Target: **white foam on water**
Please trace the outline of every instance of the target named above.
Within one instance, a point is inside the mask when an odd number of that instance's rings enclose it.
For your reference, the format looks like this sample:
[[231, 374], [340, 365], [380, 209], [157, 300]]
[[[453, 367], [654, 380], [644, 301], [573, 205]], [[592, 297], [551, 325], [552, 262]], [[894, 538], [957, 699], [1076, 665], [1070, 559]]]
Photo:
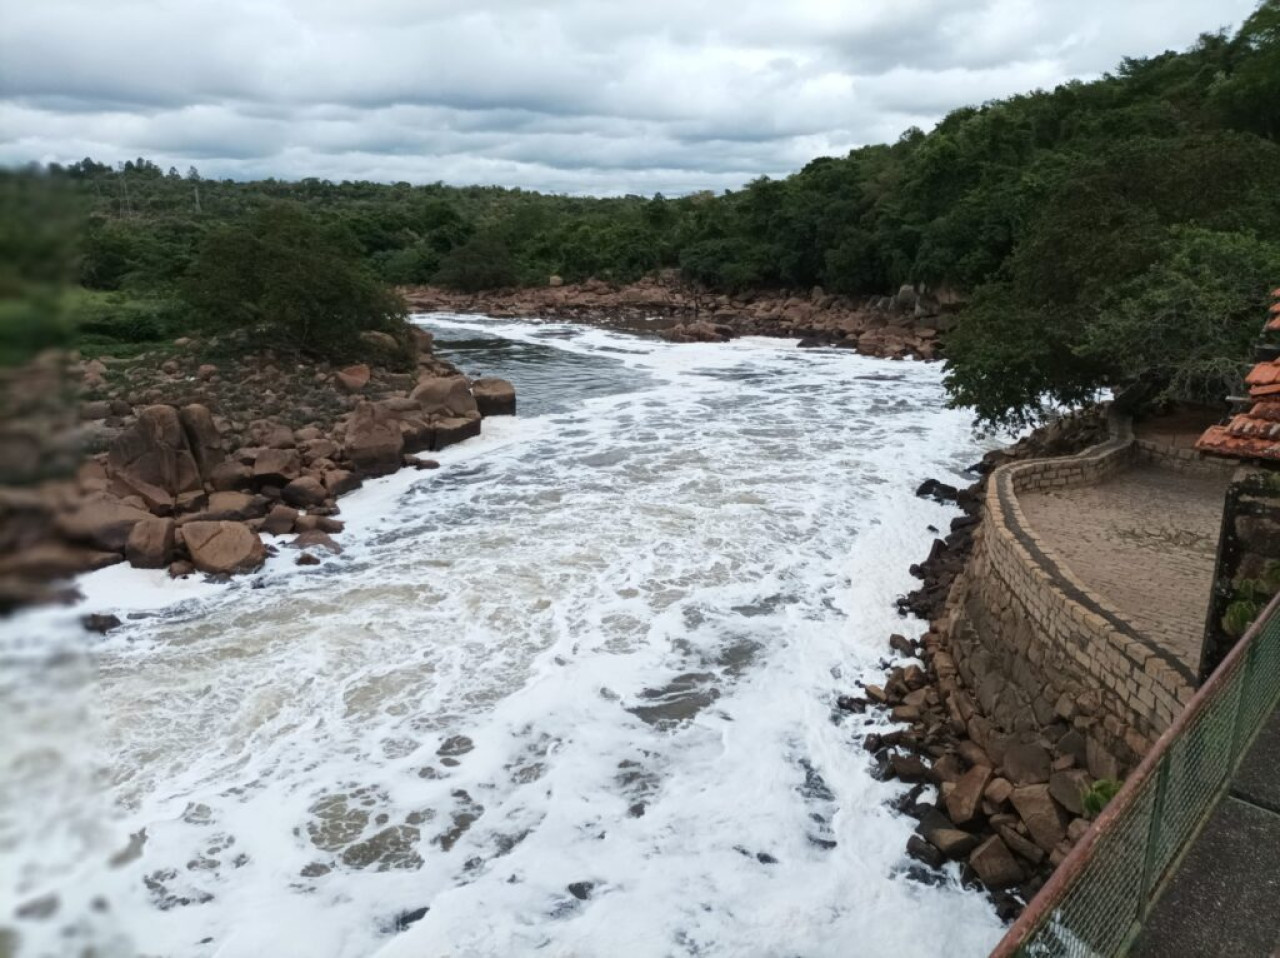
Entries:
[[[285, 549], [260, 575], [221, 586], [111, 568], [86, 577], [79, 607], [13, 618], [0, 632], [0, 650], [15, 664], [0, 692], [13, 724], [0, 811], [1, 878], [8, 901], [60, 895], [54, 916], [16, 921], [25, 954], [55, 954], [70, 941], [97, 941], [104, 953], [209, 956], [701, 955], [706, 956], [985, 955], [1002, 928], [985, 899], [951, 881], [934, 888], [907, 879], [904, 845], [914, 823], [885, 806], [901, 786], [874, 781], [859, 743], [872, 719], [834, 714], [834, 697], [877, 673], [888, 633], [907, 629], [892, 600], [915, 584], [906, 571], [955, 512], [912, 495], [924, 477], [953, 477], [985, 448], [962, 413], [945, 409], [938, 366], [875, 361], [837, 350], [801, 351], [774, 339], [677, 346], [592, 328], [436, 315], [424, 320], [443, 337], [481, 333], [646, 373], [644, 384], [532, 418], [486, 419], [484, 436], [439, 453], [441, 469], [380, 478], [342, 501], [345, 553], [300, 570]], [[74, 618], [88, 609], [136, 615], [106, 637], [88, 642]], [[135, 855], [107, 860], [145, 828]]]

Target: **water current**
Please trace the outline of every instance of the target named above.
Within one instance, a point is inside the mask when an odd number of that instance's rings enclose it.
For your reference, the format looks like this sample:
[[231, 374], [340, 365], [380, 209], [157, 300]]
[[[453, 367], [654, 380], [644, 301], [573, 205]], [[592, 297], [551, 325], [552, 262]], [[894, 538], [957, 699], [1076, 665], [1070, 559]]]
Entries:
[[[930, 475], [952, 481], [987, 448], [965, 414], [945, 408], [940, 369], [761, 339], [688, 346], [588, 327], [453, 316], [420, 317], [447, 356], [472, 374], [504, 375], [518, 386], [520, 416], [485, 420], [483, 436], [439, 453], [440, 470], [386, 476], [342, 501], [344, 553], [300, 569], [286, 549], [259, 574], [221, 585], [114, 567], [86, 577], [79, 607], [32, 611], [0, 625], [0, 707], [5, 725], [0, 800], [0, 925], [22, 955], [69, 954], [92, 942], [103, 955], [348, 958], [359, 956], [981, 956], [1001, 930], [986, 899], [951, 879], [937, 886], [908, 879], [904, 845], [914, 823], [887, 806], [902, 786], [875, 780], [859, 743], [872, 718], [838, 714], [834, 697], [877, 675], [890, 632], [922, 629], [896, 615], [893, 599], [914, 584], [907, 571], [956, 512], [912, 494]], [[100, 638], [75, 625], [83, 611], [117, 611], [125, 625]]]

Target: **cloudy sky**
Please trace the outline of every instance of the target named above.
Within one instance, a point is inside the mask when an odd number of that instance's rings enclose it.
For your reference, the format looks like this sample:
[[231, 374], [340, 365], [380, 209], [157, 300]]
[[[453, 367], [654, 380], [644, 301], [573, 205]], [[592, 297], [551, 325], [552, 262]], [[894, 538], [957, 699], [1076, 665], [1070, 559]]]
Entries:
[[814, 157], [895, 138], [911, 124], [927, 128], [951, 108], [1109, 70], [1123, 57], [1186, 47], [1202, 32], [1239, 24], [1257, 0], [583, 0], [0, 0], [0, 163], [94, 158], [108, 163], [143, 154], [166, 167], [196, 165], [206, 176], [359, 179], [498, 184], [572, 193], [677, 193], [734, 187], [760, 174], [785, 175]]

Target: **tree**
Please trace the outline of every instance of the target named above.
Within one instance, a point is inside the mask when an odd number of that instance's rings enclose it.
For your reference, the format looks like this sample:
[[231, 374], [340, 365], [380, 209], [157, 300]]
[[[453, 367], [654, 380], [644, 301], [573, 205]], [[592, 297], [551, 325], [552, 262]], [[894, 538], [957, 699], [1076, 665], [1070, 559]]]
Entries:
[[469, 292], [512, 286], [516, 285], [517, 277], [515, 265], [510, 251], [503, 239], [494, 231], [485, 231], [479, 233], [444, 256], [434, 280], [443, 285]]
[[404, 304], [373, 277], [352, 237], [343, 228], [322, 222], [294, 203], [274, 203], [254, 214], [243, 224], [220, 228], [206, 238], [182, 288], [197, 323], [206, 330], [257, 329], [276, 345], [319, 354], [341, 355], [355, 348], [360, 331], [403, 332]]

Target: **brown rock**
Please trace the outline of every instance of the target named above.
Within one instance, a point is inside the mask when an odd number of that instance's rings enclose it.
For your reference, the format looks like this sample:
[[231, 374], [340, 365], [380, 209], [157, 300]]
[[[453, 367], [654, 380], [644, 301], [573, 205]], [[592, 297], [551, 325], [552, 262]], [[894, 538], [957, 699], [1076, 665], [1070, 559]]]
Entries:
[[66, 578], [121, 562], [119, 553], [69, 545], [62, 542], [48, 541], [39, 543], [0, 557], [0, 577], [33, 580], [45, 580]]
[[481, 418], [477, 412], [467, 417], [449, 418], [442, 418], [433, 420], [433, 439], [431, 448], [434, 452], [473, 437], [481, 434]]
[[970, 856], [969, 863], [984, 885], [993, 890], [1009, 887], [1021, 881], [1023, 877], [1022, 870], [1007, 847], [999, 836], [993, 835], [974, 850]]
[[149, 518], [134, 525], [126, 542], [125, 557], [131, 565], [138, 568], [157, 569], [166, 567], [172, 559], [175, 548], [175, 521], [171, 518]]
[[301, 566], [310, 566], [319, 565], [321, 561], [318, 557], [311, 553], [307, 552], [303, 552], [296, 560], [296, 565]]
[[363, 401], [356, 406], [347, 425], [344, 438], [344, 450], [347, 457], [365, 474], [380, 475], [395, 471], [400, 464], [404, 443], [398, 420], [392, 412], [379, 404]]
[[109, 552], [123, 552], [130, 532], [135, 524], [151, 517], [150, 513], [122, 502], [106, 494], [98, 494], [86, 498], [74, 511], [59, 516], [56, 525], [63, 535], [74, 542], [82, 542]]
[[228, 460], [213, 467], [207, 480], [211, 488], [217, 491], [229, 491], [239, 489], [248, 484], [251, 474], [250, 468], [237, 462]]
[[291, 548], [305, 549], [310, 548], [323, 548], [335, 554], [340, 554], [343, 550], [328, 534], [318, 529], [302, 532], [286, 545]]
[[151, 510], [171, 510], [177, 494], [202, 488], [200, 473], [189, 449], [177, 410], [173, 406], [155, 405], [143, 409], [132, 426], [122, 432], [111, 442], [108, 452], [108, 471], [121, 496], [138, 494]]
[[1121, 779], [1121, 765], [1117, 758], [1092, 735], [1086, 741], [1086, 766], [1095, 779], [1109, 778], [1114, 779]]
[[183, 535], [195, 567], [201, 571], [213, 574], [230, 574], [254, 571], [265, 562], [266, 550], [259, 536], [242, 523], [227, 521], [201, 521], [187, 523], [183, 528]]
[[299, 508], [307, 508], [321, 505], [329, 495], [328, 491], [320, 480], [312, 476], [302, 476], [288, 483], [282, 490], [282, 497], [285, 502], [292, 506]]
[[1051, 758], [1047, 750], [1035, 743], [1010, 746], [1006, 751], [1003, 762], [1006, 776], [1014, 786], [1042, 784], [1049, 781]]
[[219, 432], [207, 407], [194, 403], [183, 407], [178, 414], [187, 443], [200, 475], [206, 482], [210, 479], [215, 469], [226, 460], [226, 455]]
[[316, 438], [305, 441], [302, 446], [302, 452], [304, 460], [309, 463], [321, 459], [327, 459], [332, 460], [337, 454], [340, 448], [333, 441], [325, 438]]
[[967, 832], [957, 829], [940, 828], [932, 830], [929, 835], [929, 841], [948, 858], [956, 860], [961, 860], [975, 848], [979, 841], [978, 837]]
[[964, 824], [972, 820], [977, 814], [984, 791], [993, 775], [990, 767], [978, 765], [973, 767], [960, 778], [946, 798], [946, 805], [949, 817], [957, 824]]
[[1015, 788], [1010, 797], [1016, 811], [1026, 825], [1033, 840], [1046, 852], [1050, 852], [1065, 837], [1065, 826], [1060, 809], [1054, 801], [1047, 785], [1040, 784]]
[[262, 531], [274, 535], [282, 535], [293, 531], [295, 521], [298, 517], [298, 511], [288, 506], [281, 504], [274, 505], [265, 518], [262, 527]]
[[971, 765], [983, 765], [994, 768], [994, 763], [984, 750], [974, 742], [966, 740], [961, 742], [956, 748], [962, 758]]
[[894, 752], [889, 757], [889, 764], [895, 776], [901, 781], [910, 783], [927, 781], [928, 770], [918, 755]]
[[187, 560], [178, 560], [170, 564], [168, 571], [170, 577], [175, 578], [179, 578], [193, 574], [196, 570], [194, 564]]
[[236, 491], [223, 491], [210, 494], [205, 510], [198, 515], [185, 520], [185, 522], [198, 521], [219, 521], [223, 520], [240, 521], [263, 516], [268, 508], [268, 502], [264, 497]]
[[360, 363], [343, 368], [335, 373], [335, 379], [340, 388], [349, 393], [355, 393], [363, 390], [370, 380], [371, 372], [368, 364]]
[[984, 798], [996, 805], [1001, 805], [1008, 801], [1013, 788], [1012, 784], [1006, 779], [997, 777], [993, 779], [984, 791]]
[[938, 783], [958, 780], [963, 775], [965, 770], [962, 762], [956, 755], [948, 753], [934, 762], [931, 771], [931, 778]]
[[330, 495], [336, 497], [343, 495], [361, 486], [362, 482], [361, 478], [350, 471], [339, 469], [325, 471], [323, 478], [323, 482]]
[[422, 379], [410, 394], [410, 399], [419, 403], [424, 413], [443, 417], [462, 417], [470, 413], [479, 413], [479, 407], [464, 377], [429, 377]]
[[1083, 795], [1093, 783], [1092, 777], [1084, 769], [1069, 769], [1052, 773], [1049, 782], [1049, 792], [1060, 805], [1075, 816], [1084, 815], [1083, 802]]
[[516, 395], [514, 386], [509, 381], [498, 378], [485, 377], [472, 381], [471, 390], [478, 409], [482, 416], [512, 415], [516, 414]]
[[1045, 859], [1045, 852], [1034, 843], [1022, 835], [1013, 827], [1009, 825], [1001, 825], [996, 828], [999, 835], [1013, 853], [1033, 864], [1039, 864]]
[[[266, 485], [283, 486], [300, 475], [301, 467], [300, 457], [295, 449], [283, 449], [267, 448], [260, 451], [255, 458], [252, 470], [252, 481], [259, 486]], [[292, 443], [292, 433], [289, 439]]]

